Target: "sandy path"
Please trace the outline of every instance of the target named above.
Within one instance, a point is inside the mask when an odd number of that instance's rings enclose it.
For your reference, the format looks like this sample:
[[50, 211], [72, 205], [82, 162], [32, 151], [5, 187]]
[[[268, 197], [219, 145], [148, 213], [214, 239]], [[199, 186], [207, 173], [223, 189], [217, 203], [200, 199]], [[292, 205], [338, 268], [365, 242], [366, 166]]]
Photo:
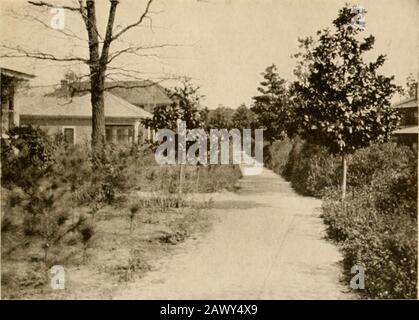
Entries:
[[218, 194], [213, 197], [217, 208], [230, 207], [230, 209], [212, 209], [219, 218], [210, 232], [198, 240], [188, 240], [177, 248], [175, 254], [160, 261], [157, 270], [150, 272], [142, 279], [129, 284], [114, 294], [114, 299], [350, 299], [355, 297], [348, 293], [348, 287], [339, 283], [341, 271], [339, 264], [341, 258], [336, 247], [324, 239], [324, 226], [319, 216], [320, 201], [316, 199], [297, 195], [281, 177], [264, 168], [262, 175], [245, 177], [240, 181], [241, 191], [233, 194]]

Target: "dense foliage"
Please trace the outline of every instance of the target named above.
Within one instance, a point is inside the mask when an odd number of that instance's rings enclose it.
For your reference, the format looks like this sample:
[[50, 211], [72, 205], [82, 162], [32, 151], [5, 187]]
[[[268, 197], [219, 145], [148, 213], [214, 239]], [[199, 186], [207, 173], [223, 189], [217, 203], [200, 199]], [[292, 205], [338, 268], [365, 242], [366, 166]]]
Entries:
[[291, 143], [285, 141], [279, 146], [271, 147], [272, 159], [284, 159], [287, 150], [290, 150], [286, 164], [281, 166], [275, 166], [276, 162], [272, 162], [272, 167], [291, 181], [294, 188], [304, 194], [323, 197], [322, 215], [327, 227], [328, 236], [339, 244], [344, 256], [345, 275], [349, 276], [351, 267], [355, 265], [365, 266], [366, 280], [364, 295], [370, 298], [416, 298], [417, 268], [417, 153], [409, 148], [392, 143], [376, 144], [358, 150], [349, 159], [349, 169], [351, 173], [348, 180], [348, 195], [345, 201], [340, 200], [340, 190], [339, 175], [341, 162], [336, 157], [328, 153], [327, 149], [303, 141], [296, 137]]
[[288, 93], [285, 80], [279, 76], [276, 66], [273, 63], [270, 67], [269, 65], [262, 74], [263, 80], [258, 88], [259, 94], [253, 98], [254, 102], [251, 110], [256, 115], [258, 127], [264, 129], [264, 139], [270, 142], [282, 139], [287, 131], [289, 123], [290, 111], [288, 101]]
[[[31, 250], [26, 259], [18, 262], [30, 271], [29, 282], [19, 277], [19, 270], [8, 269], [8, 276], [2, 279], [2, 284], [9, 283], [7, 288], [32, 287], [40, 286], [45, 283], [48, 269], [55, 264], [68, 264], [69, 259], [85, 262], [87, 250], [98, 233], [97, 223], [106, 207], [122, 216], [131, 198], [138, 199], [136, 192], [143, 191], [154, 195], [147, 202], [147, 207], [165, 210], [169, 207], [178, 207], [187, 205], [178, 193], [179, 187], [180, 166], [167, 166], [163, 167], [156, 165], [152, 145], [135, 145], [117, 146], [113, 144], [106, 144], [100, 155], [93, 155], [88, 145], [67, 145], [60, 134], [52, 137], [40, 129], [28, 126], [13, 128], [9, 133], [9, 139], [2, 139], [1, 159], [2, 169], [1, 215], [2, 241], [2, 261], [7, 261], [8, 265], [16, 263], [13, 259], [14, 255], [20, 255], [27, 250]], [[235, 183], [240, 176], [240, 172], [237, 166], [192, 166], [185, 168], [183, 192], [211, 192], [227, 189], [233, 189]], [[13, 284], [8, 282], [11, 278], [19, 283]], [[130, 215], [132, 223], [135, 219]]]

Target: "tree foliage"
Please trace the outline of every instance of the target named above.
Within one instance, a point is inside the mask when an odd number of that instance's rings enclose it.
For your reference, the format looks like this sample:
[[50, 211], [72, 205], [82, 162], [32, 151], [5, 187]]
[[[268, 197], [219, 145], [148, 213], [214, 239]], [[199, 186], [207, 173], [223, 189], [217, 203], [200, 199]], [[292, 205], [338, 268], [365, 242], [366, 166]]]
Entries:
[[234, 128], [243, 129], [252, 129], [256, 127], [257, 117], [256, 119], [256, 114], [251, 110], [244, 104], [241, 104], [235, 111], [232, 117], [232, 124]]
[[287, 130], [289, 120], [288, 95], [286, 85], [286, 81], [279, 76], [275, 64], [271, 64], [262, 74], [264, 79], [258, 88], [260, 95], [253, 97], [254, 103], [251, 109], [256, 115], [259, 126], [264, 129], [264, 136], [270, 143], [278, 139], [282, 139]]
[[340, 10], [337, 19], [333, 20], [334, 30], [327, 28], [317, 31], [318, 41], [314, 42], [311, 38], [300, 40], [303, 51], [295, 56], [300, 59], [295, 74], [300, 78], [294, 83], [293, 88], [295, 107], [295, 116], [298, 120], [303, 138], [309, 141], [327, 146], [334, 153], [348, 154], [361, 147], [367, 146], [373, 141], [386, 141], [397, 126], [399, 119], [397, 112], [390, 107], [390, 99], [397, 89], [393, 82], [394, 77], [387, 77], [379, 74], [378, 69], [385, 63], [385, 55], [379, 55], [375, 61], [367, 63], [363, 58], [364, 53], [372, 49], [375, 39], [372, 35], [360, 40], [359, 30], [351, 26], [351, 20], [354, 15], [350, 7], [346, 6]]
[[211, 110], [208, 115], [207, 128], [208, 129], [229, 129], [233, 127], [232, 121], [233, 113], [234, 115], [234, 110], [230, 108], [224, 106], [220, 106], [214, 110]]
[[193, 85], [189, 80], [185, 80], [181, 85], [174, 88], [170, 94], [174, 102], [170, 105], [156, 106], [153, 111], [153, 117], [142, 121], [145, 126], [155, 130], [164, 129], [176, 130], [178, 120], [185, 121], [187, 129], [199, 128], [203, 127], [206, 117], [207, 109], [203, 108], [201, 104], [201, 100], [203, 97], [199, 92], [199, 87]]

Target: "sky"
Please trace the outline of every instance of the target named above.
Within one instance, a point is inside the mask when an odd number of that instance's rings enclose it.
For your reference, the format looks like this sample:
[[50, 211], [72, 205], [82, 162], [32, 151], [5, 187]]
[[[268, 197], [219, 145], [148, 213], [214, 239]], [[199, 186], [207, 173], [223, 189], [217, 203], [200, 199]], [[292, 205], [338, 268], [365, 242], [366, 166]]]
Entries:
[[[212, 110], [220, 105], [235, 108], [242, 103], [251, 104], [261, 78], [261, 72], [274, 62], [281, 77], [292, 81], [295, 62], [290, 56], [298, 51], [298, 37], [314, 36], [317, 30], [330, 26], [338, 11], [348, 0], [155, 0], [151, 8], [151, 20], [139, 28], [133, 29], [112, 46], [111, 50], [122, 49], [131, 44], [137, 46], [158, 46], [164, 44], [164, 48], [141, 51], [142, 56], [128, 54], [114, 60], [111, 66], [135, 71], [135, 77], [156, 79], [184, 76], [191, 77], [193, 82], [201, 87], [205, 105]], [[368, 56], [372, 58], [382, 53], [387, 55], [387, 60], [381, 70], [384, 75], [394, 75], [397, 84], [404, 85], [407, 76], [412, 72], [417, 78], [419, 53], [418, 26], [419, 0], [361, 0], [352, 4], [362, 5], [366, 10], [366, 28], [362, 35], [374, 35], [376, 39], [375, 47]], [[46, 27], [27, 16], [35, 16], [48, 26], [55, 14], [46, 9], [33, 8], [21, 0], [0, 0], [1, 6], [0, 34], [2, 43], [35, 51], [49, 52], [61, 57], [71, 55], [87, 57], [88, 52], [86, 42], [73, 37], [69, 38], [58, 31]], [[36, 75], [34, 85], [58, 84], [66, 70], [71, 69], [84, 74], [88, 72], [85, 66], [55, 63], [25, 59], [1, 59], [0, 65]], [[145, 5], [145, 0], [120, 0], [115, 23], [115, 31], [137, 20]], [[66, 12], [64, 30], [83, 38], [87, 36], [79, 15]], [[100, 32], [104, 33], [109, 5], [108, 0], [97, 0], [98, 17]], [[74, 5], [74, 0], [52, 1], [52, 3]], [[174, 80], [168, 80], [161, 83], [169, 87], [176, 84]], [[114, 70], [113, 78], [121, 78]]]

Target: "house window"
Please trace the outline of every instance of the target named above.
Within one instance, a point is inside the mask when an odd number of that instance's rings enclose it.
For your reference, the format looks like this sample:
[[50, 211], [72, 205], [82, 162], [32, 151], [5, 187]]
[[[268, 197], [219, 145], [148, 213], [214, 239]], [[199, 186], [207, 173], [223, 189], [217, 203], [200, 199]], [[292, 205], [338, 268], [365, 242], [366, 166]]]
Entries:
[[133, 143], [134, 141], [134, 126], [130, 125], [107, 125], [106, 128], [106, 141], [119, 144]]
[[75, 141], [75, 129], [71, 127], [64, 127], [63, 129], [64, 141], [69, 144], [73, 145]]

